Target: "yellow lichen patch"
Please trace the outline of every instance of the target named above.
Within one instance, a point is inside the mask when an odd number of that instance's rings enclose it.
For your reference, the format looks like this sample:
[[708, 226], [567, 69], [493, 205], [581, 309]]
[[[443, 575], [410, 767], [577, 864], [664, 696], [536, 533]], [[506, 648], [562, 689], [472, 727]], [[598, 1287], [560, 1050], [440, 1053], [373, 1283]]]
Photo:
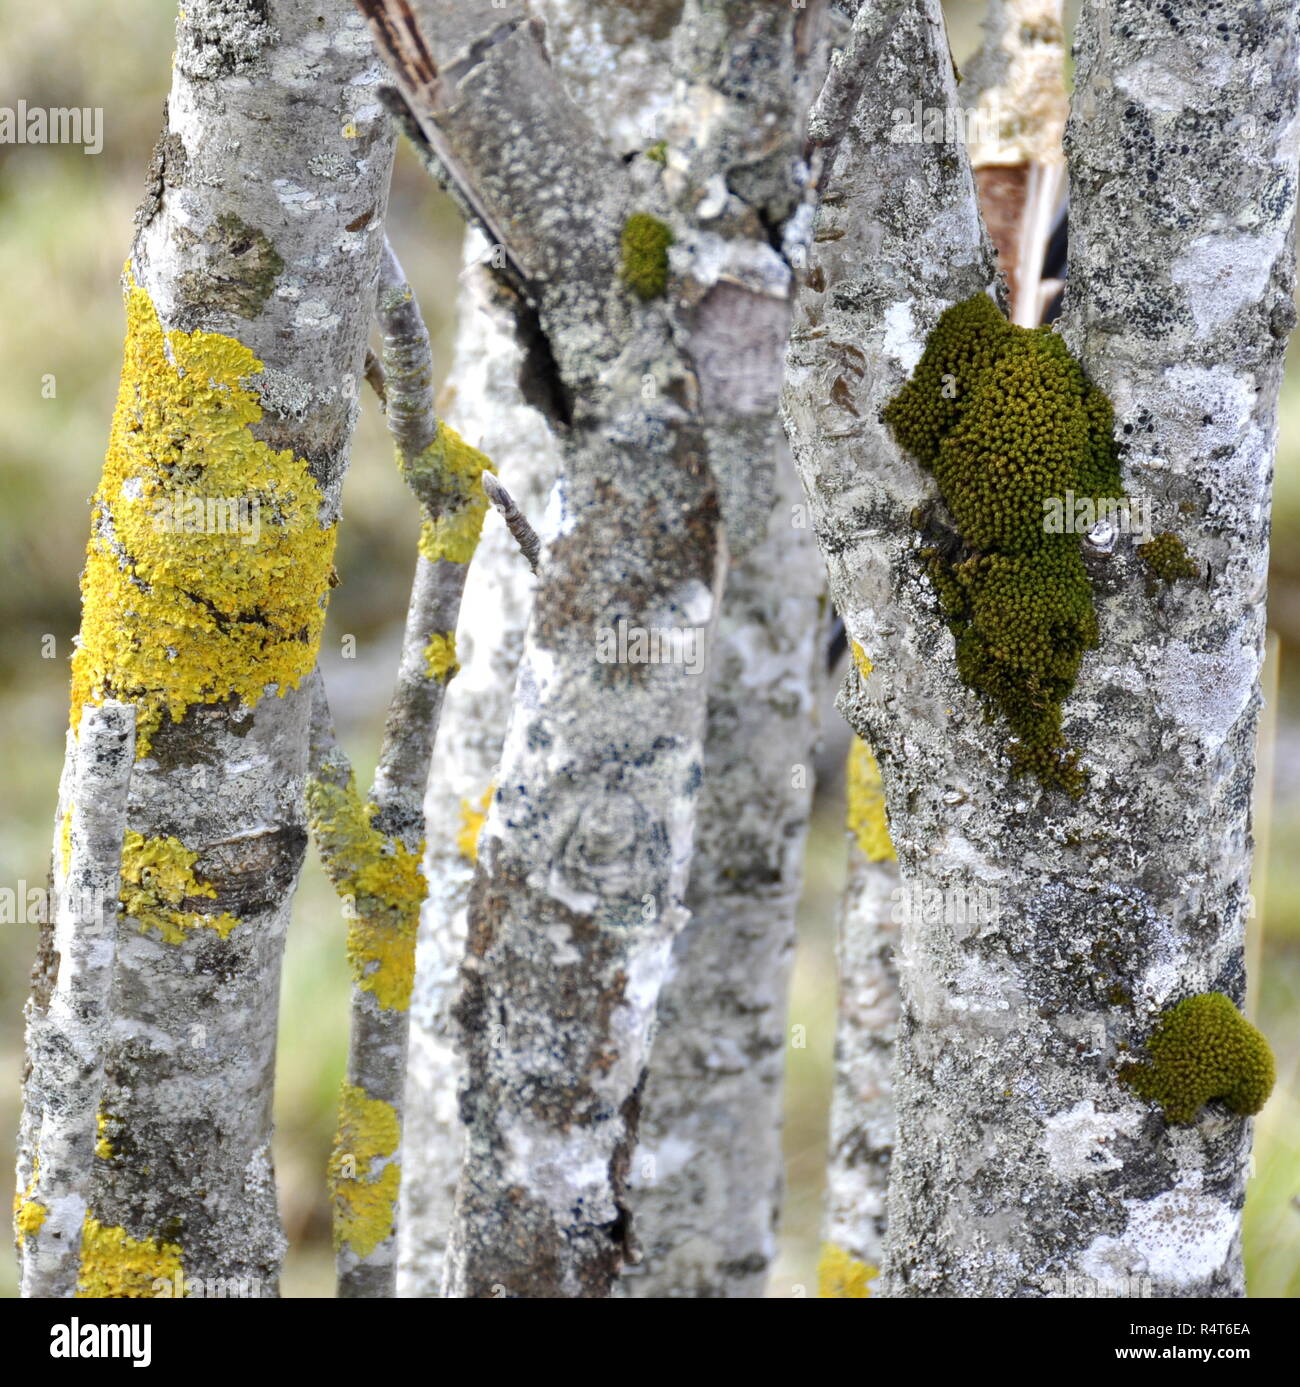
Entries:
[[880, 1274], [878, 1268], [851, 1258], [846, 1251], [834, 1244], [826, 1243], [823, 1247], [818, 1267], [819, 1298], [870, 1298], [869, 1282]]
[[152, 1298], [155, 1294], [153, 1282], [160, 1279], [171, 1281], [182, 1271], [182, 1250], [178, 1244], [152, 1239], [134, 1239], [121, 1227], [103, 1225], [88, 1212], [83, 1227], [81, 1262], [76, 1298]]
[[115, 1153], [109, 1139], [108, 1124], [112, 1119], [102, 1111], [97, 1114], [96, 1122], [97, 1128], [97, 1139], [95, 1147], [95, 1155], [104, 1160], [112, 1159]]
[[426, 646], [424, 654], [427, 673], [431, 679], [450, 679], [459, 669], [456, 653], [455, 632], [432, 633]]
[[480, 481], [483, 471], [496, 471], [485, 454], [465, 442], [455, 430], [441, 421], [434, 439], [419, 457], [402, 466], [408, 481], [429, 512], [420, 531], [419, 551], [427, 560], [469, 563], [476, 548], [489, 503]]
[[71, 833], [72, 818], [74, 805], [69, 803], [62, 817], [60, 827], [60, 853], [63, 876], [67, 876], [70, 866], [72, 846]]
[[387, 838], [371, 825], [374, 805], [362, 801], [350, 776], [346, 790], [325, 780], [312, 780], [307, 795], [311, 823], [327, 873], [339, 893], [355, 901], [355, 916], [349, 928], [348, 952], [355, 984], [374, 995], [381, 1009], [406, 1010], [414, 980], [415, 943], [419, 912], [428, 887], [419, 865], [419, 854]]
[[392, 1232], [394, 1207], [400, 1185], [400, 1164], [393, 1160], [400, 1144], [400, 1122], [393, 1105], [369, 1098], [362, 1088], [345, 1083], [342, 1088], [336, 1143], [329, 1164], [329, 1183], [334, 1205], [333, 1231], [336, 1249], [346, 1243], [358, 1257], [368, 1257]]
[[25, 1190], [16, 1191], [13, 1200], [13, 1223], [16, 1243], [20, 1246], [23, 1240], [39, 1232], [49, 1212], [46, 1206], [33, 1198], [36, 1189], [39, 1170], [39, 1157], [35, 1157], [33, 1163], [32, 1173]]
[[874, 755], [862, 738], [854, 736], [847, 763], [847, 827], [854, 836], [863, 854], [871, 861], [897, 860], [889, 834], [881, 774]]
[[865, 681], [873, 671], [874, 665], [861, 646], [855, 641], [850, 640], [850, 649], [853, 661], [861, 678]]
[[217, 892], [211, 884], [198, 882], [192, 870], [198, 854], [189, 850], [175, 837], [147, 838], [135, 831], [129, 831], [124, 839], [121, 878], [121, 898], [125, 914], [138, 922], [142, 933], [155, 928], [166, 943], [181, 944], [198, 928], [210, 929], [225, 940], [240, 921], [235, 916], [225, 913], [211, 915], [178, 909], [187, 898], [215, 898]]
[[335, 535], [318, 521], [322, 495], [304, 460], [270, 448], [250, 432], [263, 415], [257, 396], [245, 383], [263, 368], [252, 352], [232, 337], [206, 332], [164, 331], [149, 296], [128, 277], [126, 298], [128, 322], [122, 376], [102, 478], [93, 502], [92, 529], [82, 581], [83, 617], [79, 647], [73, 657], [72, 720], [76, 727], [82, 706], [116, 696], [139, 707], [137, 756], [144, 756], [165, 715], [179, 721], [188, 707], [236, 697], [251, 705], [273, 684], [281, 694], [312, 670], [322, 627]]
[[462, 826], [457, 835], [456, 842], [459, 851], [464, 858], [471, 862], [477, 863], [478, 838], [486, 821], [495, 786], [491, 784], [484, 794], [477, 809], [468, 799], [461, 799]]

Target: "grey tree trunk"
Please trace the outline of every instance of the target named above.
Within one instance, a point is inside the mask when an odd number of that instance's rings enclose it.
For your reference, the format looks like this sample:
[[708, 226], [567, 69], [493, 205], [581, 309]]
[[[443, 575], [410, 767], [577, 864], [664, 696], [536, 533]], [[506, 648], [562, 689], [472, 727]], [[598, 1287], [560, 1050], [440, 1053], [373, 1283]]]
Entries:
[[952, 910], [908, 914], [899, 955], [902, 998], [896, 1081], [898, 1136], [891, 1180], [884, 1291], [896, 1295], [1241, 1295], [1239, 1219], [1251, 1124], [1208, 1106], [1193, 1126], [1176, 1127], [1117, 1080], [1125, 1049], [1137, 1050], [1168, 1003], [1209, 990], [1241, 1000], [1249, 863], [1249, 812], [1276, 393], [1292, 311], [1298, 34], [1294, 7], [1241, 5], [1167, 21], [1154, 3], [1084, 9], [1071, 130], [1071, 283], [1065, 335], [1113, 403], [1129, 493], [1153, 498], [1156, 529], [1181, 530], [1206, 579], [1153, 593], [1129, 536], [1088, 556], [1102, 634], [1065, 706], [1067, 735], [1083, 748], [1092, 783], [1078, 803], [1008, 774], [1004, 728], [984, 723], [978, 698], [957, 680], [952, 643], [919, 560], [912, 512], [934, 499], [933, 479], [900, 451], [878, 416], [911, 372], [942, 309], [988, 289], [993, 277], [969, 168], [960, 147], [889, 140], [895, 109], [953, 107], [956, 96], [937, 3], [892, 0], [861, 6], [853, 40], [813, 120], [831, 159], [790, 355], [786, 414], [840, 611], [876, 668], [842, 700], [847, 715], [881, 758], [891, 830], [906, 887], [937, 890], [944, 905], [975, 890], [996, 891], [994, 919], [959, 921]]
[[822, 1275], [823, 1291], [829, 1298], [842, 1298], [847, 1285], [865, 1284], [883, 1261], [888, 1183], [895, 1136], [893, 1070], [900, 1003], [895, 955], [899, 937], [899, 870], [887, 827], [879, 766], [867, 745], [855, 737], [847, 768], [848, 872], [837, 933], [838, 997]]
[[[81, 1236], [79, 1270], [57, 1290], [91, 1296], [151, 1296], [157, 1278], [239, 1282], [247, 1294], [275, 1295], [282, 1248], [270, 1148], [280, 957], [304, 844], [310, 674], [323, 621], [334, 530], [374, 294], [393, 145], [390, 123], [377, 100], [378, 66], [363, 21], [345, 3], [186, 1], [178, 25], [172, 90], [127, 271], [128, 332], [121, 390], [88, 550], [80, 647], [74, 659], [73, 715], [113, 699], [137, 708], [136, 760], [130, 781], [110, 1017], [105, 1027], [99, 1137], [83, 1231], [52, 1218], [49, 1236]], [[31, 1005], [20, 1188], [40, 1164], [39, 1130], [63, 1097], [51, 1083], [50, 1057], [69, 1042], [46, 1005], [52, 983], [72, 961], [46, 937]]]
[[[688, 3], [680, 14], [628, 16], [590, 6], [591, 29], [577, 25], [576, 6], [552, 6], [548, 50], [572, 97], [601, 113], [601, 126], [625, 152], [654, 146], [668, 194], [699, 226], [690, 279], [680, 298], [691, 303], [691, 341], [703, 392], [710, 457], [723, 480], [723, 505], [731, 541], [752, 545], [766, 526], [773, 499], [774, 408], [780, 376], [788, 270], [767, 242], [767, 224], [786, 220], [799, 202], [798, 132], [807, 73], [821, 51], [815, 24], [791, 11], [758, 16], [742, 5], [714, 13]], [[792, 733], [763, 748], [769, 792], [792, 806], [740, 843], [732, 816], [715, 818], [722, 845], [715, 866], [702, 871], [701, 902], [706, 907], [730, 870], [745, 876], [740, 859], [763, 860], [782, 882], [766, 903], [749, 903], [749, 946], [767, 961], [751, 978], [752, 996], [741, 997], [710, 957], [677, 956], [678, 979], [722, 1031], [744, 1029], [751, 1010], [761, 1035], [730, 1036], [762, 1051], [778, 1046], [797, 874], [790, 871], [808, 801], [812, 659], [803, 660], [801, 677], [773, 666], [803, 651], [816, 626], [816, 575], [807, 531], [791, 528], [788, 498], [776, 520], [793, 536], [770, 547], [738, 588], [736, 642], [726, 669], [770, 688], [745, 714], [741, 689], [720, 693], [719, 734], [752, 751], [773, 717], [791, 719]], [[780, 1093], [780, 1063], [770, 1059], [746, 1080], [727, 1079], [728, 1102], [764, 1130], [759, 1143], [719, 1166], [716, 1189], [731, 1191], [729, 1200], [684, 1205], [680, 1179], [667, 1178], [662, 1193], [646, 1180], [636, 1221], [653, 1243], [653, 1255], [634, 1285], [658, 1295], [704, 1284], [756, 1294], [769, 1254], [781, 1156], [772, 1098]], [[695, 1054], [690, 1074], [678, 1074], [671, 1057], [659, 1082], [663, 1112], [655, 1142], [682, 1146], [672, 1127], [686, 1115], [679, 1087], [694, 1084], [697, 1069], [722, 1061], [683, 1041]], [[615, 44], [629, 44], [660, 65], [663, 81], [647, 84], [645, 68], [621, 66], [619, 82], [610, 85], [600, 54]], [[743, 756], [719, 745], [716, 803], [730, 802], [728, 779], [743, 793], [754, 786]], [[731, 939], [738, 892], [728, 885], [708, 941], [720, 928]], [[735, 88], [737, 52], [762, 76], [757, 90]], [[476, 788], [452, 813], [452, 821], [476, 813]], [[793, 641], [774, 628], [778, 614], [792, 620]], [[756, 123], [746, 100], [763, 103], [770, 117]], [[429, 1057], [447, 1066], [448, 1050], [435, 1039]], [[787, 574], [763, 566], [773, 558], [795, 560]], [[678, 80], [672, 105], [662, 99], [675, 71]], [[637, 1159], [647, 1173], [658, 1162], [648, 1153]], [[439, 949], [437, 965], [445, 979], [448, 954]], [[423, 1258], [437, 1258], [437, 1244], [426, 1243]], [[726, 178], [746, 195], [728, 197]], [[739, 1227], [736, 1209], [753, 1206]]]

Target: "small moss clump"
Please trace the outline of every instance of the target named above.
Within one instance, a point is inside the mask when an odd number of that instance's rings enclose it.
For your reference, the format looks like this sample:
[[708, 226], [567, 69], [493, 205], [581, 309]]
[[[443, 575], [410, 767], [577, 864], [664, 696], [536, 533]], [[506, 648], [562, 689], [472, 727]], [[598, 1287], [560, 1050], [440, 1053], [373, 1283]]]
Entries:
[[960, 534], [957, 553], [923, 550], [926, 567], [956, 639], [959, 677], [982, 696], [990, 717], [1002, 715], [1012, 734], [1007, 748], [1015, 775], [1030, 773], [1078, 798], [1087, 780], [1062, 732], [1062, 705], [1077, 677], [1084, 651], [1098, 644], [1097, 621], [1078, 533], [1060, 532], [1044, 523], [1049, 505], [1064, 497], [1123, 498], [1110, 405], [1050, 328], [1022, 329], [1008, 323], [991, 300], [981, 294], [947, 310], [937, 323], [911, 379], [882, 412], [900, 445], [934, 474]]
[[1163, 532], [1137, 548], [1137, 552], [1153, 575], [1158, 578], [1171, 583], [1179, 579], [1197, 579], [1200, 575], [1200, 568], [1190, 557], [1181, 538], [1172, 532]]
[[624, 226], [621, 240], [623, 280], [640, 298], [647, 301], [665, 295], [668, 278], [668, 249], [675, 241], [671, 229], [658, 219], [644, 212], [636, 212], [629, 216]]
[[1275, 1077], [1275, 1062], [1265, 1037], [1243, 1017], [1231, 1000], [1221, 993], [1205, 993], [1186, 998], [1163, 1011], [1145, 1047], [1148, 1061], [1123, 1065], [1118, 1077], [1141, 1097], [1159, 1103], [1169, 1123], [1192, 1123], [1205, 1103], [1220, 1098], [1232, 1112], [1244, 1117], [1259, 1112], [1270, 1095]]

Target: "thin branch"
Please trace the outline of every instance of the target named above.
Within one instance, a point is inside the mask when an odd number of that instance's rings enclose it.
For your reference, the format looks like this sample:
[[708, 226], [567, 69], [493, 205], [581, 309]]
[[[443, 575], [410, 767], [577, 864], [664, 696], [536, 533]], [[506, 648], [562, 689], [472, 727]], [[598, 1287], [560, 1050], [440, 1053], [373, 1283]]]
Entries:
[[[399, 668], [368, 804], [361, 801], [348, 758], [336, 740], [320, 671], [313, 673], [310, 807], [313, 829], [329, 878], [352, 908], [348, 945], [354, 979], [348, 1071], [332, 1168], [339, 1294], [350, 1297], [392, 1296], [394, 1290], [401, 1121], [416, 930], [426, 885], [417, 865], [424, 841], [422, 801], [447, 684], [456, 672], [455, 631], [467, 570], [487, 506], [479, 481], [488, 460], [460, 440], [434, 413], [430, 339], [412, 291], [390, 246], [385, 245], [377, 304], [389, 428], [396, 442], [401, 472], [424, 510], [425, 521], [403, 638]], [[387, 1134], [377, 1145], [372, 1136], [377, 1129]]]
[[483, 485], [489, 499], [501, 515], [534, 574], [538, 571], [541, 542], [536, 532], [503, 485], [490, 472], [483, 475]]

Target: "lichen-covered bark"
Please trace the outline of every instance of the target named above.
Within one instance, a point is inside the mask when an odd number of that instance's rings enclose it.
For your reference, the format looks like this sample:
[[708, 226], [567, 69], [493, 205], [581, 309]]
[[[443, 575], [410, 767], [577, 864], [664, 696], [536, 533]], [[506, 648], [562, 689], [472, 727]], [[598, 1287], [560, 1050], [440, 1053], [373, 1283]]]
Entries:
[[65, 780], [56, 818], [52, 879], [57, 894], [52, 943], [55, 973], [47, 1005], [31, 1007], [29, 1042], [29, 1090], [46, 1098], [41, 1108], [28, 1104], [31, 1171], [25, 1184], [19, 1171], [21, 1198], [16, 1214], [24, 1295], [40, 1297], [67, 1297], [76, 1286], [104, 1075], [104, 1034], [110, 1018], [122, 847], [126, 830], [129, 783], [134, 759], [136, 710], [130, 705], [108, 701], [84, 710], [76, 737], [69, 730]]
[[[429, 887], [419, 926], [406, 1093], [398, 1285], [400, 1296], [440, 1296], [444, 1256], [462, 1155], [462, 1130], [457, 1111], [457, 1086], [463, 1067], [456, 1053], [451, 1018], [465, 946], [467, 900], [476, 862], [478, 837], [493, 791], [535, 582], [506, 528], [489, 517], [465, 585], [457, 639], [458, 675], [448, 692], [440, 723], [435, 763], [424, 805], [427, 842], [422, 868]], [[513, 316], [497, 297], [487, 272], [476, 268], [465, 275], [452, 367], [441, 397], [448, 420], [492, 458], [517, 504], [539, 524], [559, 466], [559, 446], [543, 414], [526, 402], [518, 381], [526, 361], [516, 339]], [[480, 235], [471, 232], [466, 245], [466, 265], [476, 265], [488, 250]]]
[[837, 934], [838, 997], [824, 1239], [830, 1257], [840, 1253], [861, 1267], [878, 1271], [883, 1259], [888, 1183], [895, 1136], [893, 1069], [899, 1008], [898, 975], [895, 956], [899, 935], [899, 873], [886, 822], [879, 768], [867, 745], [855, 738], [847, 769], [848, 871]]
[[[916, 101], [945, 108], [956, 99], [937, 5], [921, 0], [862, 5], [855, 30], [857, 94], [827, 107], [819, 131], [834, 145], [791, 353], [786, 415], [840, 612], [876, 669], [847, 688], [844, 710], [881, 759], [892, 835], [906, 886], [943, 891], [938, 912], [914, 911], [903, 925], [895, 1148], [884, 1291], [896, 1295], [1240, 1295], [1239, 1219], [1250, 1124], [1211, 1104], [1193, 1125], [1175, 1127], [1116, 1080], [1123, 1047], [1140, 1047], [1161, 1007], [1188, 994], [1220, 990], [1240, 1000], [1250, 847], [1248, 826], [1276, 388], [1291, 311], [1298, 19], [1289, 5], [1230, 5], [1202, 15], [1141, 3], [1085, 9], [1072, 120], [1071, 283], [1067, 337], [1114, 404], [1129, 491], [1154, 496], [1157, 526], [1180, 530], [1206, 579], [1150, 591], [1130, 535], [1087, 552], [1102, 634], [1065, 706], [1067, 735], [1083, 748], [1091, 785], [1078, 803], [1009, 776], [1002, 734], [956, 677], [951, 639], [917, 557], [911, 513], [932, 498], [931, 479], [899, 451], [877, 416], [911, 371], [941, 310], [990, 286], [992, 275], [968, 166], [959, 147], [889, 142], [890, 111]], [[957, 900], [977, 889], [997, 891], [993, 918], [958, 917]]]
[[534, 297], [570, 418], [558, 497], [559, 519], [544, 556], [495, 795], [481, 836], [458, 1018], [466, 1049], [466, 1149], [447, 1264], [450, 1295], [606, 1295], [624, 1254], [623, 1176], [635, 1133], [637, 1099], [654, 1007], [682, 907], [700, 762], [706, 687], [685, 662], [632, 665], [599, 661], [600, 633], [622, 619], [645, 630], [685, 629], [708, 651], [725, 556], [698, 408], [667, 302], [632, 294], [621, 242], [631, 215], [663, 204], [646, 171], [627, 171], [555, 80], [538, 30], [516, 5], [468, 14], [460, 7], [419, 3], [413, 27], [393, 5], [368, 4], [381, 44], [431, 144], [505, 241], [506, 253]]
[[425, 844], [422, 804], [446, 689], [457, 670], [455, 635], [463, 589], [487, 507], [481, 481], [491, 463], [435, 415], [430, 341], [418, 305], [390, 246], [381, 263], [377, 312], [381, 332], [386, 414], [403, 476], [421, 506], [424, 520], [394, 689], [369, 802], [361, 802], [348, 758], [334, 739], [322, 679], [315, 675], [309, 809], [328, 875], [350, 908], [348, 948], [353, 974], [349, 1056], [335, 1146], [330, 1165], [339, 1294], [348, 1297], [392, 1296], [395, 1287], [403, 1109], [418, 923], [427, 884], [417, 865]]
[[622, 1293], [642, 1298], [762, 1296], [772, 1258], [782, 1182], [781, 1124], [785, 1008], [811, 780], [821, 572], [787, 453], [774, 447], [789, 307], [790, 272], [773, 245], [802, 250], [811, 208], [801, 213], [806, 92], [824, 70], [821, 11], [687, 2], [673, 36], [674, 102], [663, 119], [665, 184], [691, 226], [696, 260], [689, 285], [692, 354], [701, 380], [710, 450], [732, 554], [712, 669], [704, 773], [687, 902], [692, 920], [675, 942], [672, 969], [659, 1004], [654, 1047], [643, 1096], [641, 1138], [628, 1178], [637, 1261], [621, 1280]]
[[[80, 1295], [149, 1295], [155, 1274], [242, 1279], [259, 1295], [275, 1294], [281, 1248], [270, 1148], [279, 965], [291, 896], [304, 850], [308, 692], [331, 567], [329, 560], [373, 297], [392, 151], [391, 129], [375, 95], [379, 70], [365, 26], [348, 6], [187, 0], [178, 23], [173, 85], [128, 268], [128, 342], [117, 415], [94, 515], [85, 579], [81, 647], [74, 661], [73, 713], [115, 697], [138, 707], [137, 759], [130, 782], [111, 1018], [103, 1034], [105, 1087], [79, 1276]], [[256, 505], [257, 528], [184, 527], [184, 504], [191, 498]], [[30, 1114], [59, 1099], [34, 1081], [24, 1097]], [[19, 1180], [40, 1156], [30, 1123]]]
[[[571, 97], [586, 109], [595, 109], [614, 149], [648, 156], [635, 164], [634, 177], [655, 206], [664, 196], [676, 208], [673, 306], [701, 387], [700, 419], [712, 469], [720, 483], [729, 544], [743, 549], [761, 539], [772, 504], [772, 451], [790, 281], [789, 270], [770, 242], [800, 202], [800, 79], [820, 49], [817, 38], [819, 12], [671, 4], [635, 15], [615, 7], [558, 3], [543, 8], [552, 27], [547, 50]], [[752, 1290], [760, 1281], [773, 1215], [779, 1160], [771, 1073], [754, 1071], [749, 1117], [764, 1134], [747, 1161], [738, 1156], [731, 1174], [755, 1177], [731, 1192], [731, 1204], [683, 1210], [677, 1188], [663, 1204], [650, 1197], [641, 1213], [657, 1258], [638, 1283], [651, 1295], [705, 1278]], [[779, 1027], [791, 906], [787, 891], [773, 891], [765, 909], [750, 902], [749, 933], [763, 936], [767, 967], [750, 978], [761, 1048], [770, 1045], [773, 1016]], [[680, 953], [676, 973], [697, 1004], [708, 1002], [721, 1017], [746, 1011], [712, 965], [714, 928], [699, 965]], [[753, 633], [798, 614], [772, 574], [771, 593], [760, 599], [757, 576], [737, 599], [737, 623]], [[805, 732], [768, 740], [758, 778], [791, 790], [791, 743], [808, 742]], [[680, 1103], [666, 1067], [659, 1138], [670, 1142]], [[662, 77], [639, 65], [621, 66], [613, 82], [606, 66], [609, 55], [632, 46]], [[741, 729], [738, 713], [725, 730], [739, 742], [755, 734], [764, 716], [762, 698], [754, 700], [753, 728]], [[728, 800], [727, 783], [742, 758], [719, 754], [717, 800]], [[772, 837], [798, 836], [798, 809], [766, 823]], [[794, 659], [815, 622], [815, 606], [804, 607]], [[780, 552], [807, 550], [807, 531], [798, 531]], [[724, 872], [714, 872], [702, 871], [704, 902]], [[770, 859], [786, 860], [791, 844], [768, 843]], [[744, 1082], [732, 1082], [729, 1102], [742, 1109]], [[794, 723], [809, 716], [811, 699], [788, 711]], [[450, 139], [439, 152], [449, 166], [457, 161]], [[793, 803], [806, 802], [807, 776], [793, 793]], [[786, 651], [786, 636], [770, 633], [765, 639]], [[739, 654], [741, 662], [764, 659], [755, 649]], [[735, 911], [719, 903], [719, 918], [734, 921]], [[742, 1228], [733, 1215], [742, 1206], [748, 1211]]]
[[671, 970], [659, 1001], [653, 1048], [643, 1096], [639, 1143], [629, 1171], [629, 1204], [639, 1260], [622, 1277], [620, 1292], [638, 1298], [762, 1297], [773, 1258], [783, 1179], [781, 1136], [788, 986], [794, 954], [794, 921], [802, 880], [802, 857], [813, 783], [816, 689], [823, 670], [822, 570], [809, 528], [795, 528], [797, 479], [784, 449], [775, 481], [779, 490], [766, 537], [729, 571], [710, 677], [709, 718], [687, 905], [692, 918], [674, 943]]

